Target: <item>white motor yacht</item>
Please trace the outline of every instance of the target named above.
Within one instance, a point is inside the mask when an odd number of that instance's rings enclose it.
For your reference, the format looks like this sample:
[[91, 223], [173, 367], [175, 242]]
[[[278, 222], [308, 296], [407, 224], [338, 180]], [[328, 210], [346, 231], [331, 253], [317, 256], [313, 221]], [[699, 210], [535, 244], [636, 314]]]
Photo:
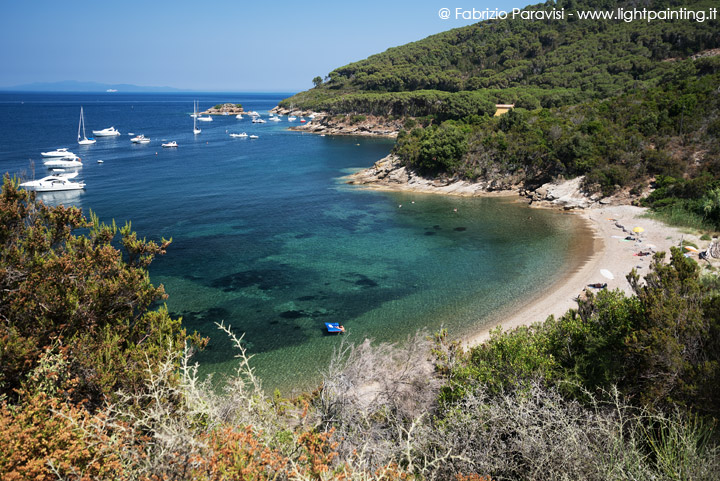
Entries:
[[83, 166], [80, 157], [75, 156], [73, 157], [68, 157], [56, 159], [52, 159], [44, 162], [45, 167], [52, 169], [55, 168], [78, 168]]
[[93, 130], [93, 134], [97, 137], [105, 137], [118, 136], [122, 134], [113, 127], [115, 126], [111, 126], [111, 127], [105, 129], [99, 130]]
[[164, 148], [169, 148], [178, 147], [178, 145], [176, 141], [169, 141], [171, 142], [163, 143], [160, 145]]
[[252, 134], [254, 135], [250, 135], [249, 138], [252, 139], [258, 139], [259, 137], [259, 136]]
[[236, 119], [240, 120], [244, 119], [243, 118], [242, 114], [237, 114], [236, 117]]
[[291, 115], [291, 116], [288, 117], [288, 121], [291, 122], [295, 121], [296, 119], [297, 121], [297, 117]]
[[278, 122], [282, 120], [278, 117], [270, 117], [269, 120], [271, 121]]
[[72, 156], [76, 155], [72, 153], [68, 151], [68, 148], [59, 148], [55, 150], [47, 152], [41, 152], [41, 156], [44, 157], [64, 157]]
[[85, 185], [84, 182], [72, 182], [71, 179], [77, 176], [77, 172], [74, 173], [51, 175], [38, 180], [30, 181], [19, 184], [23, 189], [39, 192], [49, 192], [58, 191], [79, 190], [84, 189]]
[[131, 142], [136, 143], [143, 143], [141, 144], [149, 143], [151, 139], [147, 138], [142, 134], [139, 134], [131, 139]]
[[208, 116], [210, 115], [203, 117], [204, 116], [200, 116], [196, 119], [199, 121], [208, 122], [214, 121], [213, 120], [212, 116]]
[[242, 133], [229, 133], [230, 137], [237, 138], [244, 138], [248, 137], [248, 134], [244, 132]]

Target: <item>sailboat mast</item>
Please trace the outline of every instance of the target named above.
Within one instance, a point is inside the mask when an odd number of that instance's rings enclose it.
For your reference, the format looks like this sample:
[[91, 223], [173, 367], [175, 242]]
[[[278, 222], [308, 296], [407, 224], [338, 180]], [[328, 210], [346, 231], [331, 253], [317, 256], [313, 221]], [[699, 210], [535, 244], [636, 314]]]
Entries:
[[85, 139], [87, 138], [86, 133], [84, 118], [83, 108], [81, 105], [81, 119], [83, 134], [83, 138]]
[[198, 114], [199, 103], [198, 101], [194, 101], [194, 105], [193, 124], [193, 132], [194, 134], [198, 134], [202, 131], [199, 130], [196, 125]]

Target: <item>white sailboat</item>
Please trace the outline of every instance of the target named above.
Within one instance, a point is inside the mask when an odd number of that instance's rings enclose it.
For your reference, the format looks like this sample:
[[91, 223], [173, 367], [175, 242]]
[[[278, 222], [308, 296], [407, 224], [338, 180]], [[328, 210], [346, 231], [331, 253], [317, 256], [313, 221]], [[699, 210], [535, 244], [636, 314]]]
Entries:
[[[84, 118], [83, 111], [83, 107], [81, 106], [80, 118], [79, 122], [78, 133], [78, 145], [91, 145], [97, 142], [92, 138], [88, 139], [86, 136]], [[80, 132], [82, 127], [82, 137], [81, 139]]]
[[201, 133], [201, 129], [198, 128], [196, 123], [198, 115], [197, 110], [198, 110], [197, 105], [197, 101], [195, 101], [194, 104], [193, 125], [193, 133], [197, 135]]

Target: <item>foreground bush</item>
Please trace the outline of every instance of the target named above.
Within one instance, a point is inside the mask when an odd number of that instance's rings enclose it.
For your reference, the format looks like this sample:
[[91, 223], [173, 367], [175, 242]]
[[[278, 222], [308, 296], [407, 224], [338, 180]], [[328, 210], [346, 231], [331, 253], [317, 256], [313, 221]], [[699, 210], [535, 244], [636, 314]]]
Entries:
[[163, 288], [151, 285], [147, 269], [154, 256], [163, 254], [170, 242], [163, 240], [161, 244], [138, 239], [128, 224], [122, 228], [118, 239], [116, 226], [102, 224], [94, 215], [89, 222], [76, 207], [50, 207], [36, 200], [33, 193], [22, 190], [6, 175], [0, 198], [0, 320], [0, 395], [12, 399], [44, 355], [51, 351], [63, 360], [54, 380], [75, 401], [84, 400], [95, 408], [119, 389], [134, 391], [142, 390], [146, 380], [145, 362], [154, 364], [164, 357], [168, 349], [180, 349], [186, 337], [178, 319], [172, 319], [164, 308], [153, 311], [149, 306], [165, 297]]

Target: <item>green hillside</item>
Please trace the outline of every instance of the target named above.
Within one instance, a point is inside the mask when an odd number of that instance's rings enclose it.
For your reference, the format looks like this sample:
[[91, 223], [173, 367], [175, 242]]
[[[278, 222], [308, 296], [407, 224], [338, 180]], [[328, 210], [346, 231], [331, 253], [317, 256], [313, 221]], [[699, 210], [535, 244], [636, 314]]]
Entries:
[[[317, 87], [284, 100], [283, 105], [343, 112], [373, 113], [379, 102], [392, 109], [392, 114], [403, 115], [408, 107], [413, 115], [423, 114], [415, 103], [427, 108], [426, 114], [434, 113], [424, 101], [427, 97], [440, 96], [442, 101], [448, 97], [440, 93], [472, 92], [474, 96], [505, 102], [519, 102], [519, 107], [536, 107], [538, 101], [546, 108], [593, 98], [603, 98], [621, 93], [640, 84], [655, 85], [673, 66], [667, 59], [685, 58], [695, 53], [720, 46], [720, 30], [716, 21], [658, 21], [652, 22], [584, 21], [567, 18], [559, 21], [492, 20], [438, 34], [419, 41], [395, 48], [334, 70]], [[691, 6], [681, 2], [655, 1], [607, 1], [600, 2], [559, 1], [527, 7], [532, 10], [563, 8], [567, 10], [613, 10], [621, 6], [661, 10], [674, 5], [694, 9], [709, 9], [713, 2], [693, 2]], [[415, 92], [415, 95], [391, 95], [399, 92]]]
[[[717, 87], [720, 83], [720, 25], [718, 20], [619, 21], [567, 19], [554, 21], [492, 20], [438, 34], [334, 70], [314, 88], [282, 101], [281, 106], [326, 111], [332, 114], [371, 114], [405, 120], [405, 131], [400, 132], [395, 152], [405, 164], [429, 175], [445, 175], [471, 179], [496, 180], [500, 186], [521, 185], [532, 188], [554, 178], [584, 175], [586, 192], [611, 195], [623, 190], [637, 196], [651, 187], [656, 188], [645, 204], [686, 219], [691, 225], [720, 229], [720, 119]], [[610, 0], [602, 2], [563, 1], [532, 6], [528, 10], [601, 10], [633, 9], [709, 11], [713, 2], [642, 1], [636, 2]], [[515, 103], [515, 109], [510, 115], [493, 119], [496, 103]]]

